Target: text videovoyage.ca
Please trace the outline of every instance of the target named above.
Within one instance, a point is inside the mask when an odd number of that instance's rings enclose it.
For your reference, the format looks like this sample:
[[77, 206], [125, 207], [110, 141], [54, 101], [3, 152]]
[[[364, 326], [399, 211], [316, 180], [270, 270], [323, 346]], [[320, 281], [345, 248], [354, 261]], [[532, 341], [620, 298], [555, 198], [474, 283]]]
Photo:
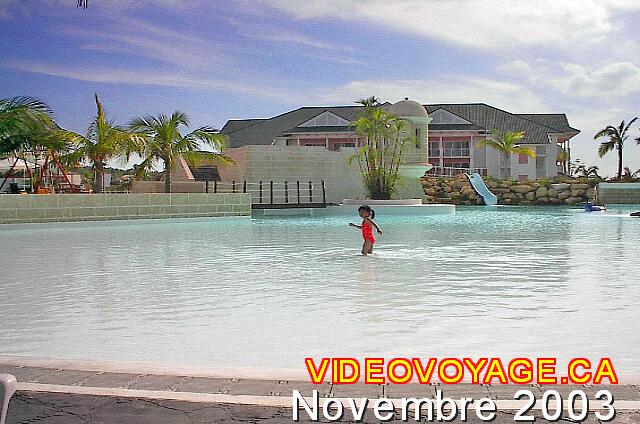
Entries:
[[[445, 384], [455, 384], [464, 382], [478, 384], [618, 384], [618, 377], [610, 358], [601, 358], [593, 361], [588, 358], [574, 358], [570, 360], [563, 372], [558, 366], [558, 358], [514, 358], [506, 361], [499, 358], [396, 358], [386, 360], [382, 358], [369, 358], [359, 359], [351, 357], [329, 358], [325, 357], [320, 359], [306, 358], [305, 365], [312, 383], [319, 384], [329, 381], [334, 384], [354, 384], [360, 382], [367, 384], [404, 384], [411, 383], [428, 384], [439, 381]], [[331, 370], [330, 377], [326, 374]]]

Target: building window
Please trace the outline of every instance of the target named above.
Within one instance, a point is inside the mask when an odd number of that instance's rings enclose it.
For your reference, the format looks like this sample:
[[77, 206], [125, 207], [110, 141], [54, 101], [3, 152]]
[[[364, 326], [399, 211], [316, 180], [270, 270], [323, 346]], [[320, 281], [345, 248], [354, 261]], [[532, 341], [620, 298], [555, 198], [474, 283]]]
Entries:
[[444, 165], [447, 167], [459, 169], [468, 169], [470, 168], [470, 164], [467, 162], [451, 162], [451, 163]]
[[525, 154], [519, 154], [519, 164], [528, 164], [529, 160], [529, 156]]
[[440, 156], [440, 143], [437, 141], [430, 141], [428, 145], [429, 149], [429, 155], [433, 157], [437, 157]]
[[420, 129], [418, 128], [415, 129], [416, 144], [416, 148], [419, 149], [421, 148], [421, 142]]
[[356, 147], [356, 143], [354, 142], [337, 142], [333, 144], [333, 150], [339, 151], [341, 148], [354, 148]]
[[444, 147], [444, 157], [466, 157], [470, 156], [469, 145], [469, 141], [457, 141], [453, 142], [445, 142]]
[[518, 174], [518, 181], [521, 182], [525, 182], [529, 179], [527, 175], [520, 174], [519, 176]]

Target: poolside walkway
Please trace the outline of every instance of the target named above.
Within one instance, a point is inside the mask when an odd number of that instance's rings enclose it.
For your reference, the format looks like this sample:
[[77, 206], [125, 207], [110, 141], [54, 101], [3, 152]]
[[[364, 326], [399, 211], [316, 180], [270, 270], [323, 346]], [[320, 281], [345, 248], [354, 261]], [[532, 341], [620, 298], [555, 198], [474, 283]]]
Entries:
[[[466, 384], [451, 386], [413, 384], [398, 386], [382, 386], [361, 385], [335, 386], [329, 385], [315, 386], [305, 381], [275, 380], [260, 380], [184, 375], [140, 374], [97, 370], [27, 366], [0, 363], [0, 373], [14, 374], [19, 382], [19, 390], [10, 403], [8, 424], [31, 423], [53, 424], [98, 423], [219, 423], [236, 421], [274, 423], [291, 422], [291, 393], [295, 388], [308, 397], [314, 389], [319, 390], [321, 397], [367, 397], [373, 399], [384, 396], [393, 399], [405, 397], [435, 397], [436, 388], [442, 390], [445, 396], [456, 399], [464, 396], [476, 399], [487, 396], [496, 400], [500, 413], [495, 423], [512, 423], [516, 406], [512, 398], [515, 390], [513, 386], [481, 386]], [[640, 387], [636, 385], [606, 386], [614, 394], [618, 411], [615, 423], [640, 423]], [[546, 386], [545, 389], [556, 389], [564, 397], [573, 389], [580, 388], [592, 399], [597, 390], [605, 387], [578, 386]], [[594, 424], [599, 423], [592, 414], [585, 423]], [[530, 386], [532, 392], [542, 394], [540, 386]], [[377, 422], [369, 410], [367, 422]], [[470, 419], [471, 424], [481, 421]]]

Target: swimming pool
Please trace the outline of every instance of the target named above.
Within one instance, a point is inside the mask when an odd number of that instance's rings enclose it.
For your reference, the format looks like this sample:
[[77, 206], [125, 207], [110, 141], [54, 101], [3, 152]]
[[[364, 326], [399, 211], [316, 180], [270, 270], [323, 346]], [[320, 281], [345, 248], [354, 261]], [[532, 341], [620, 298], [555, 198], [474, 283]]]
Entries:
[[360, 232], [347, 226], [351, 216], [123, 222], [6, 226], [1, 228], [0, 354], [206, 366], [302, 369], [304, 356], [497, 356], [612, 357], [621, 378], [640, 374], [639, 256], [640, 219], [625, 217], [626, 211], [588, 214], [572, 209], [502, 207], [494, 209], [461, 207], [455, 215], [413, 216], [379, 216], [377, 221], [386, 233], [379, 239], [374, 257], [360, 257]]

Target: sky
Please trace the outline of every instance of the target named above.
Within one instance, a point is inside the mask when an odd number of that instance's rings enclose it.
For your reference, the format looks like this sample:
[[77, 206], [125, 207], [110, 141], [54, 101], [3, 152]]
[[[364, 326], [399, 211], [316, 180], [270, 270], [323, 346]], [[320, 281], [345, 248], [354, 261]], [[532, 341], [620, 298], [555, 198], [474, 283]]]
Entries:
[[[221, 128], [228, 119], [270, 117], [301, 106], [340, 105], [373, 95], [391, 102], [407, 97], [423, 103], [483, 102], [516, 113], [566, 113], [572, 126], [583, 131], [573, 139], [572, 157], [601, 168], [603, 174], [613, 175], [617, 161], [614, 153], [600, 160], [593, 135], [601, 128], [640, 116], [640, 0], [297, 0], [89, 0], [88, 10], [75, 8], [76, 0], [0, 0], [0, 99], [21, 95], [34, 96], [50, 104], [61, 127], [84, 132], [95, 112], [93, 93], [98, 93], [110, 118], [121, 125], [138, 116], [181, 110], [188, 114], [193, 126], [210, 125]], [[640, 120], [625, 147], [625, 167], [640, 169], [640, 146], [633, 140], [640, 135]]]

